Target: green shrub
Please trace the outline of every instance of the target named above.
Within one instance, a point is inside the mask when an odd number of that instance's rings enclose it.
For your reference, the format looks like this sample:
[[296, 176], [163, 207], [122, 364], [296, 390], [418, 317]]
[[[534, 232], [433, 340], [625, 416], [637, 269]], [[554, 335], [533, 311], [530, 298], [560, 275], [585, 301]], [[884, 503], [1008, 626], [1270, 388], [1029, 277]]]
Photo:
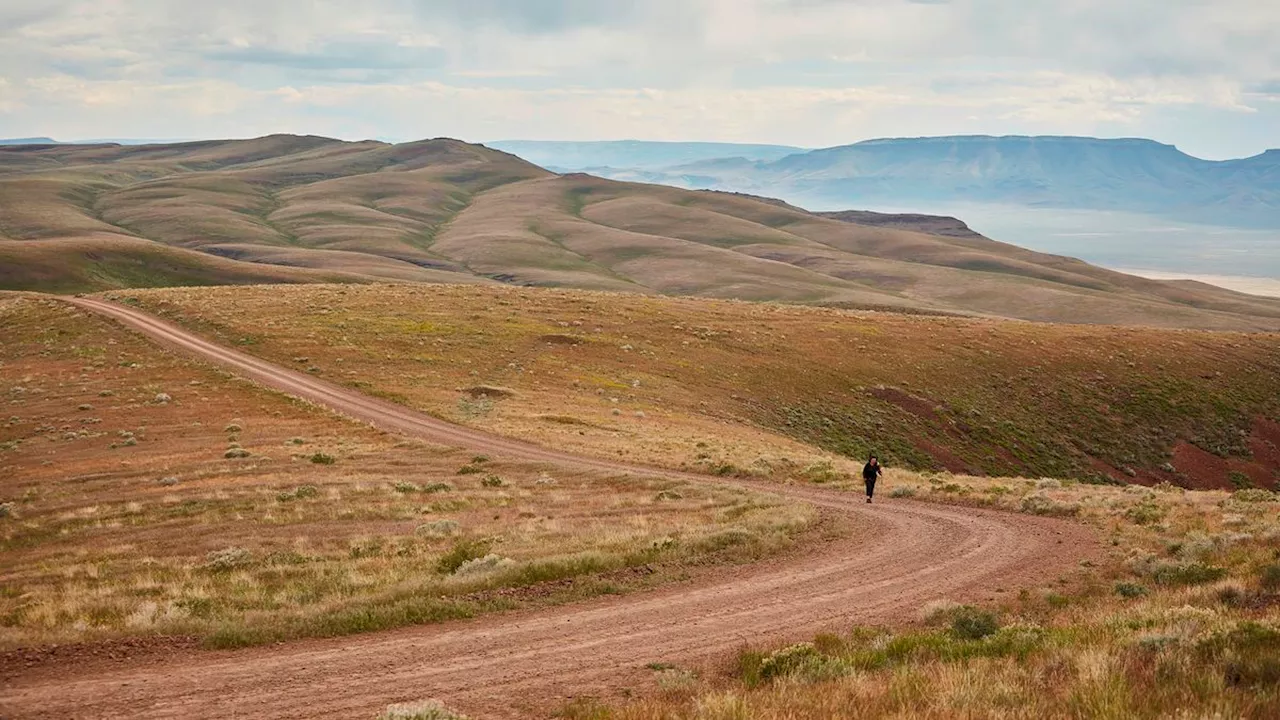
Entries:
[[1243, 502], [1273, 502], [1280, 500], [1280, 496], [1276, 493], [1260, 488], [1246, 488], [1234, 492], [1231, 497], [1232, 500]]
[[1247, 475], [1238, 471], [1229, 471], [1227, 475], [1229, 482], [1238, 490], [1249, 489], [1253, 487], [1253, 483]]
[[1265, 592], [1272, 593], [1280, 593], [1280, 563], [1273, 563], [1263, 567], [1260, 573], [1260, 585]]
[[1157, 583], [1163, 585], [1185, 585], [1200, 584], [1217, 581], [1226, 575], [1226, 570], [1221, 567], [1210, 565], [1199, 561], [1166, 562], [1158, 563], [1152, 567], [1150, 573], [1153, 580]]
[[337, 459], [333, 456], [322, 452], [317, 452], [310, 456], [310, 462], [316, 464], [331, 465], [335, 463]]
[[1075, 516], [1079, 511], [1079, 506], [1071, 503], [1063, 503], [1041, 494], [1032, 494], [1023, 498], [1020, 503], [1020, 511], [1035, 515], [1064, 517]]
[[998, 631], [1000, 627], [998, 619], [994, 613], [969, 606], [963, 606], [954, 611], [951, 624], [951, 632], [957, 639], [972, 640], [978, 640], [993, 634]]
[[908, 486], [899, 486], [892, 489], [888, 495], [892, 498], [910, 498], [916, 496], [916, 491], [914, 487]]
[[655, 501], [666, 501], [683, 499], [683, 495], [673, 490], [664, 490], [657, 493], [655, 496]]
[[408, 494], [421, 492], [422, 488], [418, 485], [414, 483], [406, 481], [399, 481], [393, 484], [393, 489], [397, 492], [404, 494]]
[[1147, 525], [1158, 522], [1164, 518], [1165, 512], [1159, 505], [1149, 501], [1145, 501], [1127, 509], [1124, 514], [1127, 519], [1139, 525]]
[[1148, 594], [1148, 590], [1143, 586], [1139, 584], [1128, 582], [1117, 582], [1114, 588], [1115, 594], [1125, 598], [1131, 599], [1144, 596]]
[[485, 471], [482, 468], [472, 464], [461, 466], [457, 472], [458, 475], [464, 475], [479, 474]]
[[251, 453], [246, 449], [238, 447], [232, 447], [224, 452], [224, 458], [229, 459], [242, 459], [250, 457]]
[[423, 492], [430, 494], [453, 491], [454, 487], [450, 483], [444, 482], [434, 482], [423, 487]]
[[1251, 686], [1259, 688], [1273, 688], [1280, 684], [1280, 629], [1254, 622], [1244, 622], [1234, 629], [1216, 634], [1199, 644], [1198, 651], [1202, 659], [1208, 660], [1219, 667], [1227, 684], [1234, 686]]
[[456, 541], [451, 549], [442, 556], [437, 562], [437, 570], [443, 574], [452, 574], [461, 566], [469, 561], [483, 558], [489, 553], [490, 543], [486, 541], [479, 541], [468, 539]]
[[503, 487], [506, 485], [505, 481], [500, 476], [493, 474], [489, 474], [484, 477], [481, 482], [482, 486], [494, 488]]
[[758, 675], [761, 680], [769, 680], [788, 675], [796, 671], [807, 663], [819, 658], [820, 654], [812, 643], [805, 642], [792, 645], [777, 651], [763, 658], [759, 664]]
[[439, 538], [452, 536], [457, 534], [460, 529], [459, 523], [453, 520], [444, 519], [430, 522], [420, 525], [416, 528], [415, 533], [422, 536], [434, 538]]

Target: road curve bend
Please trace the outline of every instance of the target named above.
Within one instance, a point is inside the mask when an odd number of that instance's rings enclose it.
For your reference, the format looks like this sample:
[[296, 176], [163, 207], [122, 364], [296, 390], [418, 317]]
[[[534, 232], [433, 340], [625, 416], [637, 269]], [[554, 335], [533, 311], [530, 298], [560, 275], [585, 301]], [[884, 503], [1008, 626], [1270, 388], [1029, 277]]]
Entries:
[[371, 718], [391, 703], [434, 697], [478, 718], [544, 718], [573, 696], [613, 697], [653, 681], [644, 666], [652, 661], [699, 667], [747, 644], [792, 641], [825, 629], [912, 620], [926, 602], [937, 599], [992, 599], [1024, 586], [1051, 580], [1100, 550], [1094, 533], [1082, 525], [1051, 519], [898, 500], [868, 506], [853, 495], [809, 486], [764, 485], [688, 474], [573, 455], [463, 427], [220, 346], [136, 309], [89, 298], [66, 299], [77, 306], [110, 317], [160, 343], [217, 364], [260, 383], [404, 435], [515, 458], [589, 468], [747, 486], [806, 501], [853, 519], [857, 531], [799, 554], [714, 573], [708, 578], [627, 596], [600, 598], [573, 605], [343, 638], [304, 641], [231, 652], [179, 652], [159, 660], [6, 673], [0, 693], [0, 716], [8, 718]]

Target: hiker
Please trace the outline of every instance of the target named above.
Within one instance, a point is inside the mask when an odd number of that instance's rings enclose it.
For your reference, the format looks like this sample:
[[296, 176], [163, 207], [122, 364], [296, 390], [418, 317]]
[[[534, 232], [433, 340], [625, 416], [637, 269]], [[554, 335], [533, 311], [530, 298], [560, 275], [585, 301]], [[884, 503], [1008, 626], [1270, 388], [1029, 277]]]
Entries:
[[870, 457], [863, 469], [863, 476], [866, 489], [867, 503], [872, 503], [875, 486], [877, 478], [882, 474], [882, 467], [878, 464], [878, 459], [873, 453]]

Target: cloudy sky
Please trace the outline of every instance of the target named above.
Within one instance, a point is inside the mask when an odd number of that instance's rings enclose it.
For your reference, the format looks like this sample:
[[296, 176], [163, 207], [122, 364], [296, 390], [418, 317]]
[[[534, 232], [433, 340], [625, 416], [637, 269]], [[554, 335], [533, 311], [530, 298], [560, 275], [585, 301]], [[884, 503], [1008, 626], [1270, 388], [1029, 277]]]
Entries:
[[1212, 158], [1250, 155], [1280, 144], [1280, 3], [1275, 0], [362, 0], [358, 3], [323, 0], [0, 0], [0, 137], [47, 135], [60, 139], [245, 137], [277, 132], [313, 133], [346, 138], [413, 139], [446, 135], [476, 141], [516, 138], [706, 140], [773, 142], [818, 147], [886, 136], [961, 134], [1077, 134], [1151, 137]]

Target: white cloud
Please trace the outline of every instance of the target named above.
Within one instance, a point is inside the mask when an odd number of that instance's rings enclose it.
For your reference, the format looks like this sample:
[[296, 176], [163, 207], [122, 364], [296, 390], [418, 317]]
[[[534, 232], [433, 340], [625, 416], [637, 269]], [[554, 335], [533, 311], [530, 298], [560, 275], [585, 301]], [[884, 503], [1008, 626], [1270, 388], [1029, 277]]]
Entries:
[[[60, 2], [5, 1], [0, 10], [0, 124], [26, 133], [68, 136], [240, 134], [247, 128], [410, 137], [448, 133], [475, 139], [502, 137], [636, 137], [780, 141], [809, 145], [849, 142], [875, 135], [963, 132], [1164, 133], [1162, 138], [1223, 153], [1258, 145], [1280, 145], [1273, 87], [1280, 74], [1280, 4], [1253, 0], [957, 0], [939, 3], [898, 0], [371, 0], [357, 4], [326, 0], [300, 4], [278, 0]], [[1194, 109], [1194, 123], [1180, 118]]]

